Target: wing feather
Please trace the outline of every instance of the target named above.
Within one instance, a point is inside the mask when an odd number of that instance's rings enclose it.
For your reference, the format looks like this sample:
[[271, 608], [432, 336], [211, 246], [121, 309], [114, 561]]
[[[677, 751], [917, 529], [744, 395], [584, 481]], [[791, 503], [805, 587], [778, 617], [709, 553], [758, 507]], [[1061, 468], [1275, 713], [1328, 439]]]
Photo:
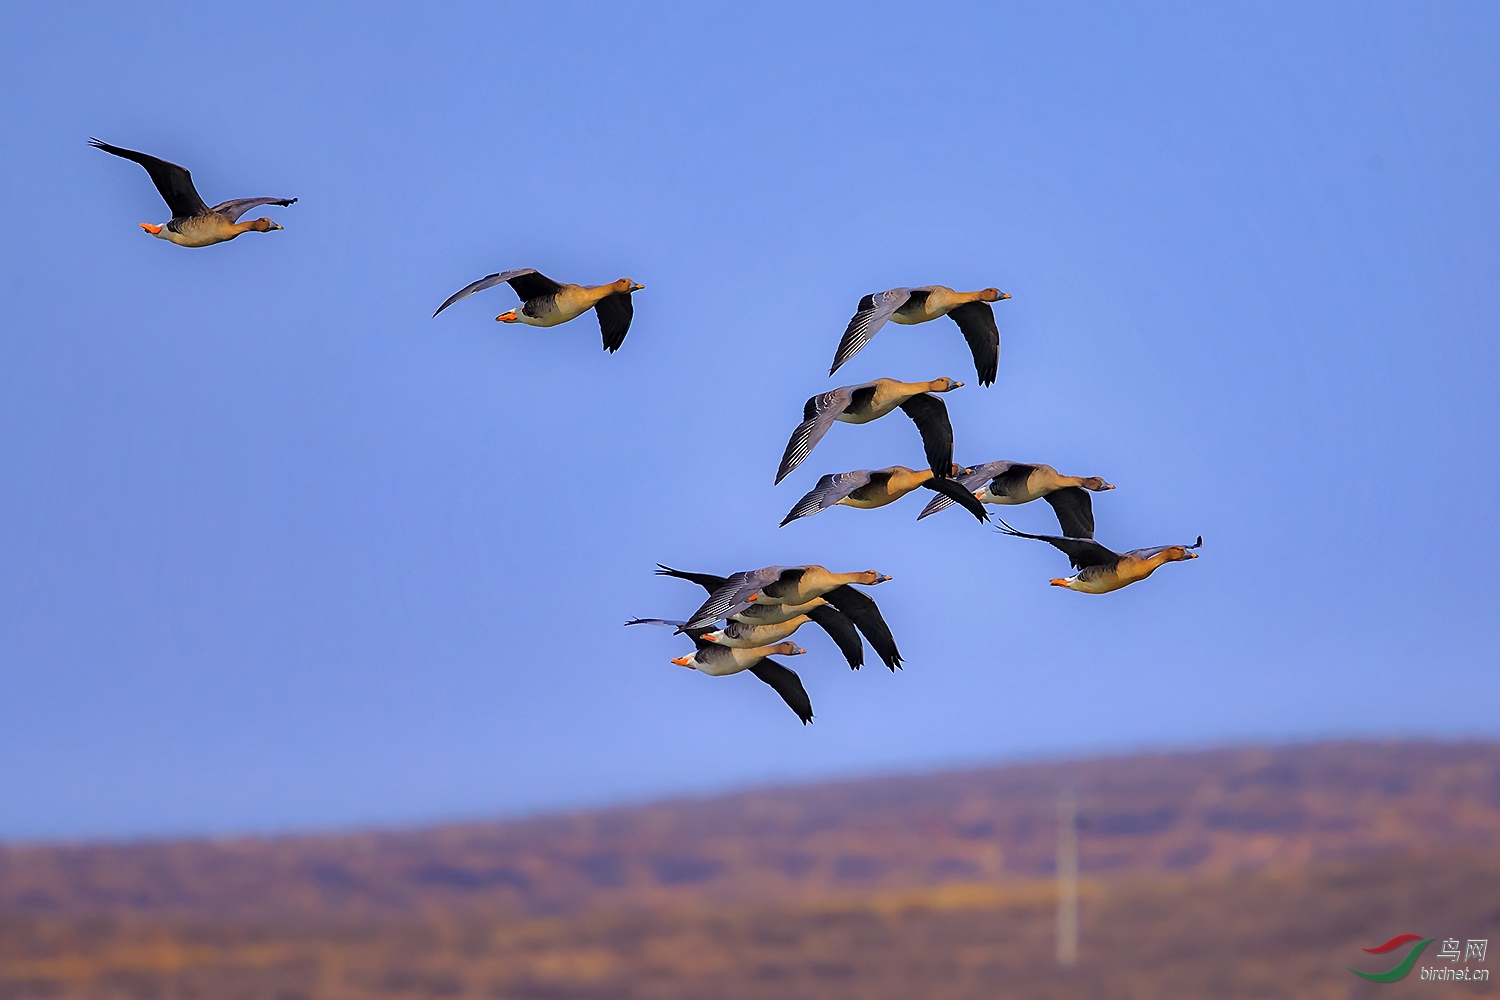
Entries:
[[824, 600], [854, 623], [884, 663], [893, 671], [901, 667], [902, 658], [891, 632], [872, 598], [850, 585], [844, 584], [824, 595]]
[[254, 208], [266, 205], [273, 205], [285, 207], [295, 204], [298, 198], [280, 199], [272, 197], [259, 197], [229, 200], [212, 207], [211, 211], [225, 218], [230, 222], [235, 222], [246, 212]]
[[958, 325], [970, 347], [980, 384], [987, 386], [993, 384], [996, 378], [1000, 349], [1000, 336], [991, 306], [988, 302], [974, 301], [954, 308], [947, 313]]
[[631, 293], [626, 292], [607, 295], [596, 304], [595, 309], [601, 330], [604, 348], [608, 352], [613, 353], [619, 349], [630, 327], [633, 316], [633, 303]]
[[752, 674], [775, 690], [806, 726], [814, 718], [813, 710], [808, 696], [799, 676], [792, 670], [766, 657], [749, 669]]
[[925, 488], [935, 491], [962, 506], [982, 522], [989, 522], [989, 516], [981, 502], [975, 497], [971, 491], [958, 482], [952, 479], [933, 478], [921, 484]]
[[[471, 283], [449, 297], [434, 313], [434, 317], [458, 301], [475, 293], [489, 288], [501, 283], [512, 283], [521, 276], [537, 274], [534, 269], [526, 268], [493, 273]], [[523, 302], [529, 297], [522, 295]]]
[[824, 605], [812, 609], [806, 613], [810, 620], [823, 629], [837, 645], [853, 670], [859, 670], [863, 663], [863, 645], [856, 628], [850, 619], [841, 612], [830, 606]]
[[860, 386], [846, 386], [833, 389], [809, 398], [804, 407], [804, 419], [793, 432], [786, 448], [775, 479], [777, 485], [802, 463], [836, 420], [837, 416], [849, 406], [853, 390]]
[[864, 347], [873, 336], [910, 297], [912, 289], [898, 288], [864, 296], [861, 300], [857, 311], [848, 324], [836, 351], [829, 374], [833, 374], [844, 364]]
[[794, 520], [815, 514], [834, 505], [871, 481], [873, 474], [871, 470], [856, 470], [822, 476], [816, 486], [800, 499], [779, 525], [784, 526]]
[[951, 474], [953, 447], [953, 431], [945, 403], [934, 394], [922, 393], [900, 404], [900, 408], [914, 421], [921, 436], [928, 465], [936, 477], [949, 478]]
[[1019, 531], [1001, 520], [999, 529], [1002, 533], [1013, 536], [1045, 541], [1066, 554], [1075, 570], [1081, 570], [1093, 566], [1107, 566], [1117, 564], [1121, 556], [1092, 539], [1084, 539], [1032, 534]]
[[210, 210], [193, 185], [189, 171], [181, 166], [144, 153], [112, 145], [91, 137], [89, 144], [108, 153], [134, 161], [144, 168], [171, 211], [174, 219], [191, 217], [204, 214]]
[[1063, 537], [1090, 539], [1094, 538], [1095, 524], [1089, 492], [1081, 487], [1068, 486], [1053, 491], [1042, 498], [1054, 509]]

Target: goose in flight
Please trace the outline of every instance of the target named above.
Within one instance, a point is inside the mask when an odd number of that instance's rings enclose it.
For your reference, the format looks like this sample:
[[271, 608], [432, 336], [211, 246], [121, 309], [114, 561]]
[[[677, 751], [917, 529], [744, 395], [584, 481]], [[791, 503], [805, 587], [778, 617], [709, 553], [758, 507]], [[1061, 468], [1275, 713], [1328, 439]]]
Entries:
[[[901, 667], [902, 657], [891, 632], [873, 599], [848, 584], [843, 584], [800, 604], [752, 604], [727, 617], [728, 621], [757, 626], [784, 624], [801, 615], [807, 615], [826, 630], [842, 648], [852, 668], [859, 669], [845, 642], [816, 614], [820, 608], [835, 611], [857, 627], [887, 667], [893, 671]], [[657, 574], [697, 583], [710, 593], [710, 598], [728, 584], [729, 578], [721, 576], [686, 572], [659, 564]], [[863, 663], [862, 649], [857, 658]]]
[[883, 377], [868, 383], [840, 387], [809, 398], [805, 403], [803, 420], [791, 435], [775, 480], [777, 484], [801, 464], [835, 421], [857, 424], [867, 423], [900, 408], [913, 420], [919, 430], [930, 469], [949, 469], [952, 463], [953, 434], [946, 407], [934, 393], [945, 393], [961, 387], [963, 383], [945, 377], [926, 382], [903, 382]]
[[604, 350], [612, 353], [618, 350], [627, 334], [633, 317], [632, 294], [645, 286], [626, 277], [605, 285], [589, 286], [555, 282], [530, 267], [494, 273], [469, 284], [448, 298], [434, 313], [434, 317], [459, 300], [503, 282], [509, 284], [522, 301], [521, 306], [496, 316], [496, 321], [540, 327], [551, 327], [573, 320], [591, 309], [595, 310], [602, 334]]
[[[863, 645], [852, 621], [820, 597], [795, 614], [779, 616], [784, 620], [758, 623], [734, 619], [728, 620], [724, 627], [711, 631], [689, 630], [691, 634], [729, 647], [748, 648], [771, 645], [789, 638], [804, 624], [815, 622], [835, 641], [852, 669], [857, 670], [863, 665]], [[683, 628], [687, 622], [678, 620], [638, 619], [627, 620], [626, 625], [650, 624]], [[781, 610], [785, 605], [762, 605], [757, 607]], [[722, 583], [724, 578], [713, 578]]]
[[714, 676], [723, 676], [748, 671], [775, 690], [805, 725], [813, 719], [812, 705], [799, 676], [794, 671], [768, 658], [773, 655], [801, 655], [806, 651], [791, 642], [748, 648], [730, 647], [699, 637], [694, 639], [698, 649], [692, 654], [674, 658], [670, 662]]
[[683, 630], [700, 628], [721, 619], [730, 617], [755, 604], [804, 604], [840, 586], [848, 584], [876, 585], [891, 578], [872, 570], [841, 574], [832, 572], [821, 566], [810, 565], [793, 567], [775, 566], [732, 574], [723, 585], [711, 593], [707, 601], [691, 616]]
[[1051, 579], [1050, 584], [1089, 594], [1108, 593], [1145, 579], [1165, 563], [1199, 558], [1195, 551], [1204, 543], [1201, 534], [1193, 545], [1170, 545], [1117, 553], [1090, 539], [1037, 535], [1018, 531], [1002, 520], [1000, 530], [1008, 535], [1045, 541], [1066, 554], [1076, 571], [1072, 577]]
[[995, 382], [1000, 348], [999, 332], [990, 303], [1011, 298], [1009, 294], [990, 288], [972, 292], [958, 292], [944, 286], [924, 286], [913, 288], [898, 288], [863, 296], [839, 344], [829, 374], [833, 374], [860, 350], [889, 319], [905, 326], [925, 322], [947, 315], [958, 325], [970, 348], [980, 383], [987, 386]]
[[140, 223], [140, 227], [148, 234], [184, 247], [203, 247], [232, 240], [246, 231], [266, 232], [284, 228], [265, 217], [243, 222], [237, 221], [246, 211], [265, 205], [290, 206], [298, 200], [269, 197], [234, 199], [209, 208], [195, 189], [188, 170], [180, 166], [143, 153], [107, 144], [96, 138], [91, 138], [88, 143], [93, 147], [140, 164], [146, 171], [172, 213], [171, 219], [164, 224]]
[[[859, 470], [822, 476], [814, 488], [799, 501], [781, 522], [781, 526], [837, 505], [868, 509], [886, 506], [921, 486], [936, 491], [942, 499], [958, 503], [982, 522], [990, 520], [981, 503], [968, 488], [955, 479], [935, 477], [931, 469], [916, 471], [900, 465], [878, 470]], [[954, 464], [951, 475], [958, 476], [967, 471]]]
[[[1054, 508], [1063, 537], [1093, 539], [1095, 525], [1091, 500], [1087, 491], [1100, 492], [1115, 489], [1113, 485], [1098, 477], [1062, 476], [1049, 465], [996, 461], [973, 467], [955, 477], [956, 483], [971, 492], [978, 502], [1001, 505], [1019, 505], [1043, 498]], [[918, 516], [918, 521], [955, 503], [950, 496], [943, 494], [932, 499]]]

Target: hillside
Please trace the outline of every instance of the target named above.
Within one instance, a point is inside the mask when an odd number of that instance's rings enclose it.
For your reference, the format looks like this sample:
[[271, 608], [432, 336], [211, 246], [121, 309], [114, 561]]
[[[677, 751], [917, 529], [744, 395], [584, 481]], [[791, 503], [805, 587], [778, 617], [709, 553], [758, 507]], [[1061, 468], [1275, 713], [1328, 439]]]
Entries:
[[[1408, 930], [1481, 938], [1500, 930], [1500, 759], [1499, 744], [1333, 743], [1278, 748], [1144, 755], [843, 782], [498, 823], [352, 835], [105, 845], [14, 845], [0, 849], [0, 998], [211, 996], [275, 997], [472, 996], [514, 997], [1055, 996], [1216, 996], [1368, 995], [1341, 966], [1362, 956], [1358, 948]], [[1081, 965], [1062, 974], [1051, 960], [1056, 795], [1069, 787], [1080, 801], [1083, 948]], [[1404, 983], [1377, 994], [1403, 997]]]

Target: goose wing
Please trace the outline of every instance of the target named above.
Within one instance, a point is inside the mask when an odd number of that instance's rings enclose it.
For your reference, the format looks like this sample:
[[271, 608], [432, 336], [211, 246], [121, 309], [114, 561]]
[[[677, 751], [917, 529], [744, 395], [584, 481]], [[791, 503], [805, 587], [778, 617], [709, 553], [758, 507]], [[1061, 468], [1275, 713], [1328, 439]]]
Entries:
[[[1177, 547], [1172, 545], [1168, 545], [1136, 550], [1131, 550], [1128, 555], [1141, 559], [1147, 559], [1167, 549]], [[1200, 548], [1203, 543], [1203, 538], [1200, 534], [1192, 545], [1182, 545], [1181, 547], [1187, 550], [1192, 550]]]
[[[971, 468], [968, 472], [956, 477], [954, 481], [960, 484], [972, 494], [997, 475], [1001, 474], [1014, 463], [1007, 461], [996, 461]], [[932, 499], [918, 516], [918, 520], [951, 506], [955, 500], [941, 493]]]
[[703, 586], [711, 594], [726, 583], [727, 578], [720, 576], [687, 572], [674, 569], [658, 563], [656, 574], [686, 580]]
[[982, 504], [969, 489], [953, 479], [945, 478], [932, 478], [921, 484], [925, 488], [932, 490], [962, 506], [982, 522], [989, 522], [989, 517]]
[[1093, 566], [1107, 566], [1117, 564], [1121, 556], [1092, 539], [1086, 539], [1039, 535], [1022, 532], [1015, 529], [1002, 520], [1000, 529], [1004, 534], [1044, 541], [1066, 554], [1075, 570], [1081, 570]]
[[814, 514], [835, 505], [858, 489], [870, 483], [875, 474], [870, 470], [857, 470], [822, 476], [815, 487], [800, 499], [779, 525], [784, 526], [794, 520]]
[[230, 222], [236, 222], [240, 217], [251, 209], [266, 205], [273, 205], [285, 207], [295, 204], [298, 198], [280, 199], [272, 197], [260, 197], [229, 200], [212, 207], [211, 211], [225, 218]]
[[953, 444], [953, 432], [945, 403], [935, 395], [928, 393], [921, 393], [900, 404], [900, 408], [914, 421], [921, 436], [928, 465], [936, 477], [947, 478], [951, 475]]
[[823, 629], [837, 645], [852, 669], [859, 670], [863, 663], [863, 646], [857, 630], [851, 620], [841, 612], [832, 607], [823, 605], [806, 612], [810, 620]]
[[821, 440], [836, 419], [851, 403], [853, 391], [864, 386], [844, 386], [822, 393], [808, 399], [804, 406], [804, 418], [791, 435], [775, 479], [776, 485], [802, 463], [815, 445]]
[[134, 161], [145, 169], [171, 211], [173, 218], [185, 218], [203, 214], [208, 211], [208, 207], [194, 187], [188, 169], [147, 154], [111, 145], [92, 137], [88, 144], [111, 154]]
[[684, 626], [687, 622], [679, 620], [670, 620], [650, 618], [635, 618], [623, 623], [627, 626], [645, 624], [650, 625], [678, 627]]
[[988, 302], [974, 301], [954, 308], [947, 313], [958, 325], [970, 347], [980, 384], [987, 386], [993, 384], [996, 378], [1000, 348], [1000, 337], [993, 310]]
[[833, 374], [860, 350], [889, 319], [911, 296], [912, 288], [897, 288], [864, 296], [860, 301], [856, 313], [851, 319], [837, 348], [829, 374]]
[[1087, 490], [1077, 486], [1069, 486], [1057, 489], [1045, 495], [1044, 499], [1054, 509], [1063, 535], [1070, 538], [1093, 539], [1095, 527], [1091, 498]]
[[434, 317], [456, 302], [475, 293], [505, 282], [511, 283], [524, 302], [532, 296], [523, 295], [516, 283], [520, 281], [524, 282], [530, 276], [535, 276], [555, 287], [561, 287], [556, 283], [541, 277], [534, 269], [526, 268], [493, 273], [471, 283], [449, 297], [434, 313]]
[[901, 666], [902, 658], [894, 639], [875, 602], [869, 596], [845, 583], [824, 595], [825, 601], [848, 618], [864, 636], [884, 663], [893, 671]]
[[523, 302], [554, 295], [563, 289], [563, 284], [547, 277], [534, 269], [528, 268], [510, 272], [510, 277], [503, 279], [508, 283]]
[[752, 674], [775, 690], [805, 725], [813, 719], [813, 712], [809, 697], [797, 673], [768, 657], [748, 669]]
[[602, 335], [604, 349], [612, 354], [621, 346], [630, 327], [633, 316], [633, 303], [631, 293], [625, 292], [611, 294], [603, 298], [596, 304], [595, 309]]
[[765, 587], [780, 577], [781, 567], [768, 567], [759, 570], [736, 573], [727, 578], [724, 584], [710, 593], [709, 597], [678, 631], [683, 631], [703, 627], [744, 610]]

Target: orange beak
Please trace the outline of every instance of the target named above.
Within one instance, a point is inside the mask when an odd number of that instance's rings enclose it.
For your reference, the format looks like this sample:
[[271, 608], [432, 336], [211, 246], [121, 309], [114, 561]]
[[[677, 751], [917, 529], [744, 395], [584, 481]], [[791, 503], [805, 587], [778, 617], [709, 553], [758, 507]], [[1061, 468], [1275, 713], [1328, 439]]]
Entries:
[[508, 323], [517, 321], [517, 314], [514, 309], [496, 316], [496, 321]]
[[160, 225], [145, 223], [141, 223], [140, 226], [144, 231], [152, 235], [156, 235], [160, 233], [164, 227]]

